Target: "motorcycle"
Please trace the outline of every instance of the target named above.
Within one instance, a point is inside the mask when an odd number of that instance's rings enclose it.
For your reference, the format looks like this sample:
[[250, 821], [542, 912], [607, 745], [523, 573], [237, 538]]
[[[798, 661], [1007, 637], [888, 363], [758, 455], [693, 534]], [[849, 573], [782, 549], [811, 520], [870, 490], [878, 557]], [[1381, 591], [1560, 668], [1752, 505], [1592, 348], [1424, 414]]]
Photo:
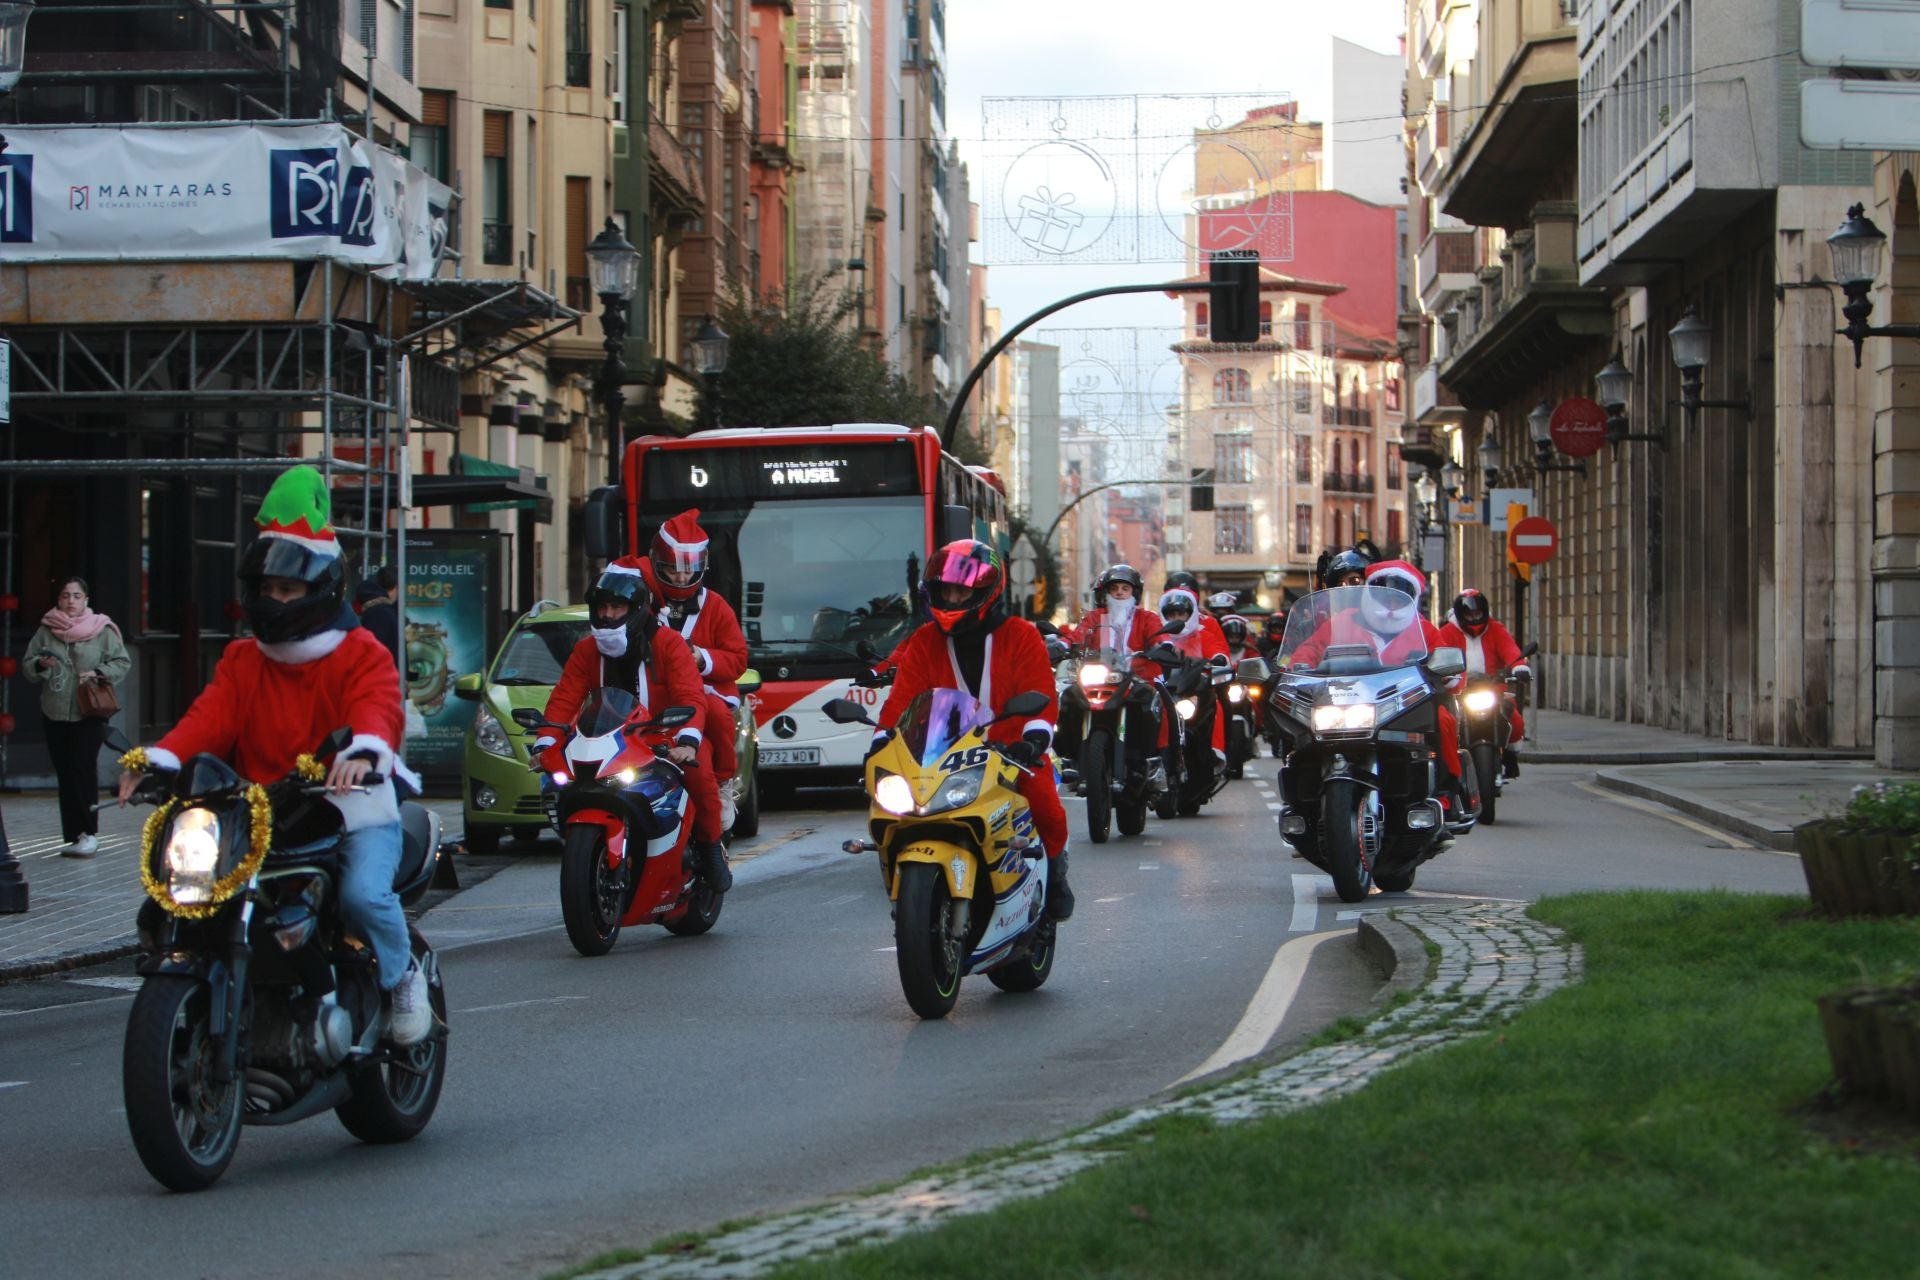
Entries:
[[1084, 728], [1078, 763], [1080, 787], [1086, 797], [1089, 832], [1093, 843], [1106, 843], [1116, 822], [1122, 835], [1137, 835], [1144, 831], [1149, 804], [1170, 804], [1171, 788], [1165, 779], [1154, 776], [1144, 756], [1131, 762], [1125, 744], [1126, 708], [1153, 704], [1158, 697], [1154, 684], [1132, 673], [1129, 655], [1111, 634], [1089, 637], [1073, 666], [1072, 679], [1060, 695], [1064, 707], [1077, 708]]
[[1230, 781], [1245, 777], [1245, 765], [1255, 756], [1256, 744], [1263, 733], [1259, 722], [1270, 672], [1264, 660], [1257, 658], [1242, 658], [1235, 664], [1231, 678], [1215, 687], [1221, 702], [1220, 712], [1228, 716], [1226, 740], [1227, 760], [1225, 775]]
[[[1472, 761], [1480, 797], [1479, 820], [1490, 824], [1497, 821], [1498, 798], [1506, 784], [1501, 760], [1511, 741], [1513, 714], [1517, 704], [1519, 680], [1509, 672], [1470, 674], [1460, 694], [1462, 743]], [[1522, 653], [1527, 658], [1538, 652], [1538, 642], [1529, 642]]]
[[1221, 698], [1215, 689], [1231, 683], [1234, 674], [1224, 653], [1205, 660], [1187, 655], [1164, 641], [1150, 648], [1144, 655], [1161, 666], [1164, 672], [1164, 694], [1170, 702], [1172, 717], [1169, 721], [1168, 769], [1171, 804], [1155, 809], [1164, 818], [1195, 815], [1226, 783], [1225, 771], [1212, 750], [1212, 729]]
[[[942, 1018], [953, 1008], [961, 977], [982, 972], [1003, 992], [1034, 992], [1048, 980], [1054, 960], [1057, 926], [1044, 912], [1050, 867], [1016, 780], [1027, 770], [1007, 758], [985, 735], [994, 723], [1043, 711], [1049, 700], [1037, 691], [1016, 694], [996, 713], [956, 688], [923, 692], [909, 703], [890, 738], [866, 763], [872, 840], [849, 840], [841, 846], [848, 853], [879, 852], [882, 877], [892, 900], [898, 974], [907, 1003], [922, 1019]], [[837, 724], [874, 724], [863, 707], [838, 698], [825, 704], [822, 712]]]
[[[695, 707], [668, 707], [651, 720], [633, 692], [609, 685], [589, 692], [571, 725], [552, 724], [533, 708], [516, 708], [512, 718], [528, 732], [558, 731], [567, 736], [540, 763], [550, 766], [547, 781], [557, 791], [555, 815], [563, 834], [560, 893], [563, 921], [570, 942], [582, 956], [601, 956], [610, 950], [624, 927], [657, 923], [678, 936], [704, 935], [719, 920], [724, 898], [694, 874], [690, 850], [689, 798], [681, 767], [664, 756], [664, 738], [696, 715]], [[636, 860], [632, 846], [636, 838], [643, 852]]]
[[[447, 1068], [447, 1006], [436, 955], [410, 924], [410, 950], [429, 982], [432, 1028], [425, 1040], [403, 1048], [384, 1040], [388, 1024], [372, 950], [347, 932], [338, 914], [336, 887], [341, 877], [337, 812], [317, 799], [325, 790], [309, 770], [266, 788], [250, 784], [217, 756], [191, 756], [175, 774], [148, 773], [130, 798], [159, 806], [147, 820], [141, 870], [147, 896], [137, 915], [139, 990], [129, 1015], [123, 1052], [123, 1094], [129, 1130], [141, 1162], [158, 1182], [175, 1191], [202, 1190], [220, 1179], [235, 1155], [242, 1125], [287, 1126], [331, 1109], [349, 1132], [366, 1143], [409, 1141], [424, 1129], [437, 1107]], [[430, 885], [440, 844], [438, 816], [420, 805], [400, 805], [403, 848], [393, 887], [404, 905], [416, 904]], [[323, 760], [346, 748], [352, 735], [341, 728], [312, 754]], [[118, 750], [130, 749], [123, 736], [110, 729], [106, 740]], [[356, 791], [387, 785], [370, 773]]]
[[[1435, 686], [1464, 670], [1464, 653], [1445, 647], [1430, 655], [1410, 598], [1388, 588], [1352, 586], [1314, 593], [1291, 610], [1270, 703], [1283, 745], [1281, 836], [1310, 862], [1329, 873], [1342, 902], [1361, 902], [1375, 883], [1383, 890], [1404, 891], [1412, 886], [1417, 867], [1443, 850], [1443, 838], [1471, 831], [1477, 809], [1470, 766], [1462, 770], [1469, 806], [1450, 819], [1440, 800], [1442, 786], [1437, 709], [1443, 692]], [[1393, 634], [1378, 635], [1359, 621], [1366, 592], [1413, 621]]]

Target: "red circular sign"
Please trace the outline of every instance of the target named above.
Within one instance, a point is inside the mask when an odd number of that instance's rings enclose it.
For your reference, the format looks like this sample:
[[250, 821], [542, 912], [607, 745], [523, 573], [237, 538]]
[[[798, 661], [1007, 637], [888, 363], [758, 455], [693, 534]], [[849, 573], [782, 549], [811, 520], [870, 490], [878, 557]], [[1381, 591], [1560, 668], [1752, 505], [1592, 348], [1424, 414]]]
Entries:
[[1597, 453], [1606, 441], [1607, 413], [1601, 405], [1587, 397], [1573, 397], [1561, 402], [1552, 412], [1549, 429], [1552, 441], [1561, 452], [1571, 457], [1586, 457]]
[[1553, 558], [1557, 548], [1557, 529], [1546, 517], [1528, 516], [1513, 524], [1509, 531], [1509, 548], [1514, 559], [1525, 564], [1542, 564]]

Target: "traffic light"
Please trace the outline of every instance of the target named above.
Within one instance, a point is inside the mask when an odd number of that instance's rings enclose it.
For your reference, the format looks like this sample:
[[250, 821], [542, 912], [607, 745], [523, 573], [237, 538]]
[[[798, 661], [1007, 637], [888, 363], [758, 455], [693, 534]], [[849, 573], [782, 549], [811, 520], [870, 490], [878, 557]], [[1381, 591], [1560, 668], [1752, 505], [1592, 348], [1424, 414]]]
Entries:
[[1259, 340], [1260, 262], [1257, 249], [1214, 251], [1209, 262], [1209, 282], [1217, 287], [1210, 290], [1209, 339], [1221, 343], [1254, 343]]

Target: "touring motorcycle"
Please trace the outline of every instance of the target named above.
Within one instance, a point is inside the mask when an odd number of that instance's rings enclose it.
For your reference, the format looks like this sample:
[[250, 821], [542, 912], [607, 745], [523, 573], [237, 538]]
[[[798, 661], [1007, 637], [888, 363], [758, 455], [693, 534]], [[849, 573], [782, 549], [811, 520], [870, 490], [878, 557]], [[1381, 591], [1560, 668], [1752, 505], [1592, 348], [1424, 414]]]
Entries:
[[1060, 695], [1064, 706], [1078, 705], [1084, 730], [1077, 765], [1086, 800], [1089, 832], [1092, 843], [1106, 843], [1116, 822], [1122, 835], [1137, 835], [1144, 831], [1149, 805], [1158, 803], [1166, 809], [1163, 816], [1172, 817], [1175, 797], [1166, 774], [1150, 769], [1154, 751], [1128, 753], [1125, 737], [1128, 707], [1155, 707], [1161, 697], [1153, 682], [1135, 675], [1131, 668], [1131, 656], [1118, 641], [1113, 626], [1103, 624], [1078, 647], [1070, 682]]

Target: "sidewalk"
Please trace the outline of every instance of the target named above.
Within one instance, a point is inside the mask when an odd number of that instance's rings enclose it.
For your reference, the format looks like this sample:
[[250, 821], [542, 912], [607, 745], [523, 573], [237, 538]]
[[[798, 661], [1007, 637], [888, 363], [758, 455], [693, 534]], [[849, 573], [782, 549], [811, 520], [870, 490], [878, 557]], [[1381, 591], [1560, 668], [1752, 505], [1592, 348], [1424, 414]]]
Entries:
[[1522, 765], [1585, 764], [1616, 766], [1597, 770], [1594, 780], [1603, 788], [1661, 803], [1764, 848], [1792, 851], [1794, 826], [1842, 810], [1854, 787], [1889, 778], [1920, 780], [1920, 774], [1903, 774], [1876, 768], [1868, 753], [1809, 749], [1758, 747], [1551, 710], [1528, 710], [1529, 730], [1537, 727], [1541, 748], [1526, 744], [1521, 748]]
[[[100, 851], [90, 860], [59, 857], [62, 846], [57, 800], [51, 793], [8, 793], [0, 798], [9, 845], [29, 884], [29, 910], [22, 914], [0, 914], [0, 983], [63, 970], [128, 954], [134, 949], [133, 924], [143, 896], [137, 862], [141, 828], [150, 809], [109, 807], [100, 811]], [[425, 801], [441, 817], [444, 839], [457, 838], [463, 826], [458, 798]]]

